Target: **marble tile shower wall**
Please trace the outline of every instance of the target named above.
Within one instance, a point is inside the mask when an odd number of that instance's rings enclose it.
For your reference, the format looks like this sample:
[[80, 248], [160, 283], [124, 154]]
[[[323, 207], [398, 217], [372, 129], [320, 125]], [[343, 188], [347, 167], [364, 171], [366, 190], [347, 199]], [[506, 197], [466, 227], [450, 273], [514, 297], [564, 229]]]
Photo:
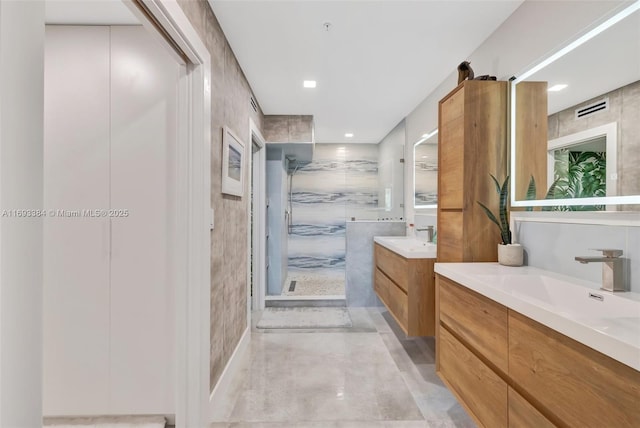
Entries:
[[[371, 144], [316, 144], [313, 162], [299, 166], [292, 179], [293, 225], [288, 244], [289, 250], [289, 272], [316, 275], [324, 275], [344, 280], [345, 260], [345, 240], [346, 220], [354, 217], [359, 220], [377, 218], [378, 197], [377, 188], [378, 173], [377, 145]], [[296, 166], [291, 164], [290, 170]]]
[[581, 264], [574, 260], [574, 256], [599, 255], [594, 251], [589, 250], [595, 248], [609, 248], [622, 249], [629, 266], [627, 273], [631, 291], [640, 293], [640, 227], [610, 226], [575, 224], [518, 222], [516, 229], [518, 240], [525, 248], [525, 264], [579, 278], [599, 284], [601, 283], [602, 267], [600, 263]]

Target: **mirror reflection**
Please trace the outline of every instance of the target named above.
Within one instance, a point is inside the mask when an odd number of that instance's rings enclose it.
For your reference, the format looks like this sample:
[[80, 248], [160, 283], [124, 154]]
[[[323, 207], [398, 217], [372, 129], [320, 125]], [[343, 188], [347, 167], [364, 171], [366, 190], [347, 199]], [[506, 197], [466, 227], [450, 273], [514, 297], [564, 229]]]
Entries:
[[437, 130], [425, 135], [419, 142], [414, 145], [414, 208], [435, 208], [437, 203], [437, 185], [438, 163], [438, 141]]
[[[584, 43], [572, 49], [554, 61], [525, 73], [511, 84], [516, 99], [512, 106], [512, 119], [515, 123], [512, 135], [512, 175], [515, 179], [511, 185], [515, 206], [538, 205], [553, 205], [555, 210], [640, 209], [629, 204], [640, 204], [640, 13], [636, 2], [633, 11]], [[527, 203], [535, 199], [538, 203]]]

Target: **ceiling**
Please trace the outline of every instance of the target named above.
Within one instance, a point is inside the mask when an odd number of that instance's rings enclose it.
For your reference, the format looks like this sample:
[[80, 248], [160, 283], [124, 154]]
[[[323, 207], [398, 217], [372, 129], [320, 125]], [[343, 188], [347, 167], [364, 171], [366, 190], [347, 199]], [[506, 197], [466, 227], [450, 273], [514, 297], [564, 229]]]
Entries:
[[632, 14], [526, 79], [530, 81], [547, 81], [550, 87], [557, 84], [564, 84], [569, 86], [558, 92], [548, 92], [548, 113], [553, 114], [634, 82], [640, 80], [640, 10]]
[[[485, 1], [481, 0], [468, 1], [400, 0], [372, 1], [362, 0], [340, 1], [208, 0], [265, 114], [314, 114], [316, 143], [377, 143], [406, 116], [464, 60], [521, 4], [522, 0]], [[317, 89], [303, 89], [303, 80], [317, 80]], [[327, 32], [323, 25], [326, 21], [332, 24]], [[346, 138], [344, 133], [354, 133], [354, 138]]]

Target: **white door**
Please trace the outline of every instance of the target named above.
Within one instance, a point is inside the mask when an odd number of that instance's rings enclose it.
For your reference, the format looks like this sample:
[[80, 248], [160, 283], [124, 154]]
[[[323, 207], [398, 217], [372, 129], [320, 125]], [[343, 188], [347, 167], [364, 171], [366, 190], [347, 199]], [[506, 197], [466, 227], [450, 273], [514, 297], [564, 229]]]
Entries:
[[[180, 68], [165, 49], [140, 26], [108, 27], [47, 27], [45, 74], [45, 206], [52, 209], [78, 210], [78, 217], [47, 218], [45, 223], [44, 366], [44, 415], [141, 414], [174, 414], [175, 344], [174, 288], [170, 280], [172, 259], [168, 240], [175, 221], [175, 155], [177, 135], [177, 87]], [[106, 217], [85, 217], [83, 210], [108, 209]]]
[[80, 408], [88, 414], [103, 414], [107, 413], [109, 373], [109, 220], [75, 216], [76, 210], [109, 207], [109, 28], [48, 26], [46, 32], [45, 67], [44, 164], [44, 207], [55, 211], [44, 219], [44, 271], [43, 312], [44, 330], [43, 405], [45, 414], [76, 414]]
[[179, 67], [166, 51], [140, 27], [113, 27], [111, 39], [112, 60], [111, 67], [111, 208], [128, 210], [128, 217], [112, 217], [111, 304], [111, 407], [123, 414], [173, 412], [174, 381], [174, 292], [169, 278], [168, 231], [175, 219], [173, 212], [174, 173], [177, 130], [177, 87]]

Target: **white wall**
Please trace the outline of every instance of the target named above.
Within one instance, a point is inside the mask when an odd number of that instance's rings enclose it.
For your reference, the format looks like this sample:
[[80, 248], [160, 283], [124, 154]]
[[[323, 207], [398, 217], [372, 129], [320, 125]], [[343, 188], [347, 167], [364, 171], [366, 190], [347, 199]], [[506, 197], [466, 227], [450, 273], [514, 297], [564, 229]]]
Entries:
[[[498, 80], [507, 80], [512, 76], [516, 76], [591, 28], [600, 23], [631, 2], [625, 1], [542, 1], [527, 0], [486, 40], [467, 58], [461, 58], [460, 62], [466, 59], [470, 61], [476, 75], [488, 74], [497, 76]], [[406, 165], [413, 165], [413, 145], [424, 134], [432, 131], [438, 127], [438, 101], [457, 86], [457, 64], [451, 64], [451, 74], [406, 117], [406, 127], [407, 141], [405, 152]], [[413, 189], [411, 185], [413, 173], [412, 168], [406, 168], [405, 177], [405, 200], [410, 200]], [[406, 204], [405, 212], [407, 219], [412, 219], [416, 213], [412, 204]]]
[[[0, 1], [0, 210], [42, 209], [42, 158], [44, 2], [28, 1]], [[0, 219], [0, 427], [32, 428], [41, 425], [42, 406], [42, 218], [19, 218], [3, 215]]]
[[[384, 219], [401, 220], [404, 215], [403, 206], [406, 200], [403, 184], [404, 176], [404, 172], [409, 166], [406, 162], [402, 163], [400, 161], [404, 156], [404, 148], [406, 140], [406, 136], [405, 121], [403, 120], [395, 127], [382, 139], [378, 145], [378, 205], [379, 209], [378, 214], [378, 219]], [[385, 189], [390, 187], [392, 194], [391, 203], [392, 201], [391, 211], [385, 211]]]

